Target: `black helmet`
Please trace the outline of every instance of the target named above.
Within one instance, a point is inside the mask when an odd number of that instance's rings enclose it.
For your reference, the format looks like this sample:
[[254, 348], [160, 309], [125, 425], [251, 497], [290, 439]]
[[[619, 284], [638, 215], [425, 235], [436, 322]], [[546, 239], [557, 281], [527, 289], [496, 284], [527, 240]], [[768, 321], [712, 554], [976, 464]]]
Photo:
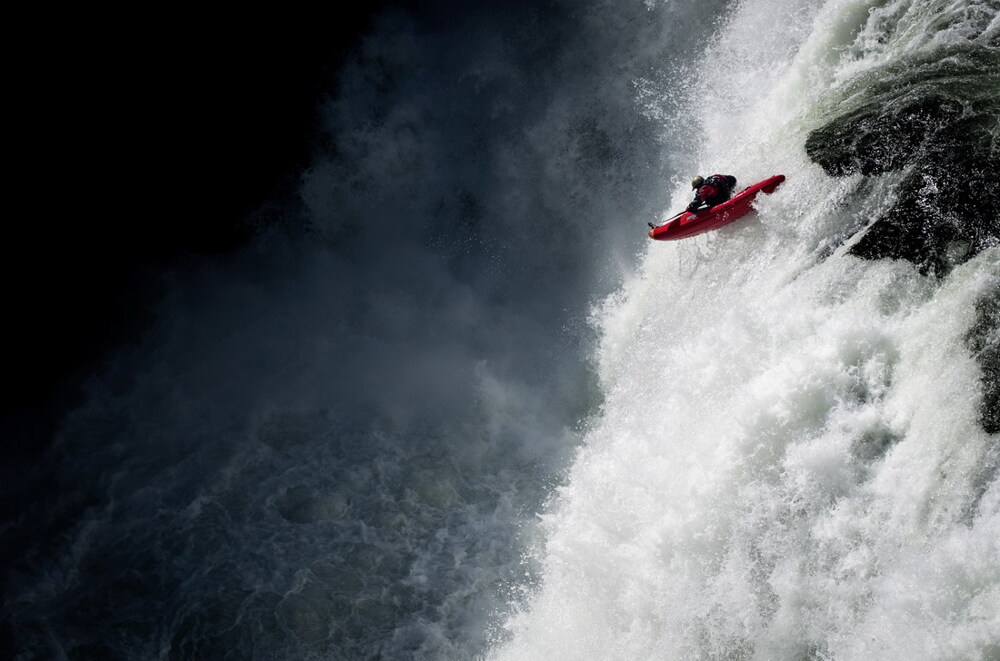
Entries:
[[691, 183], [692, 185], [692, 189], [696, 189], [701, 187], [704, 183], [704, 178], [700, 176], [697, 176], [692, 179]]

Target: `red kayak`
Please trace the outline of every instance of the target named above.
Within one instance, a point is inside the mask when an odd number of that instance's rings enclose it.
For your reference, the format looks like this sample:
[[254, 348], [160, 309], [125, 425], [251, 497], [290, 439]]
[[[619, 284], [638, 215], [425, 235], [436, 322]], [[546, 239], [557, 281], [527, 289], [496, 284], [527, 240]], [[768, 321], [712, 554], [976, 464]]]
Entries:
[[682, 212], [667, 222], [650, 230], [648, 234], [653, 240], [674, 240], [686, 238], [719, 228], [743, 216], [752, 211], [752, 205], [758, 193], [762, 191], [767, 194], [772, 193], [785, 179], [785, 175], [776, 175], [743, 189], [726, 201], [710, 208], [702, 209], [695, 212]]

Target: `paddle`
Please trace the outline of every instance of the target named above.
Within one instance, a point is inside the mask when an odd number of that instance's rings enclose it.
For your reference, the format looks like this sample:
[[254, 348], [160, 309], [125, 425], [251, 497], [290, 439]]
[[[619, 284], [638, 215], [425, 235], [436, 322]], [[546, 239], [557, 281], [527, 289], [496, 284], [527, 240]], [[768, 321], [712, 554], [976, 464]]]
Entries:
[[686, 208], [685, 210], [680, 212], [674, 216], [661, 223], [659, 225], [655, 225], [651, 222], [647, 222], [647, 224], [651, 229], [655, 229], [660, 226], [664, 225], [672, 221], [687, 212]]

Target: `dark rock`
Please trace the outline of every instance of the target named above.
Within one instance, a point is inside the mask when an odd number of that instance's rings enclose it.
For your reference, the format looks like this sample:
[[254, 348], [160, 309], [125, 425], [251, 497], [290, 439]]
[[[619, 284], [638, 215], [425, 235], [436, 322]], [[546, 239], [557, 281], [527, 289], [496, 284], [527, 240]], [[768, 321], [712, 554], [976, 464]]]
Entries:
[[841, 176], [859, 173], [870, 176], [902, 168], [921, 151], [922, 146], [934, 137], [935, 133], [961, 114], [962, 107], [952, 100], [939, 97], [928, 97], [905, 103], [873, 103], [839, 117], [808, 135], [805, 147], [809, 157], [832, 175]]
[[981, 422], [986, 432], [992, 434], [1000, 432], [1000, 336], [996, 332], [1000, 325], [1000, 291], [993, 291], [980, 298], [976, 305], [976, 320], [967, 337], [967, 343], [982, 371], [982, 382], [984, 390], [984, 399], [982, 407]]
[[965, 122], [957, 122], [924, 144], [909, 173], [899, 186], [897, 202], [884, 216], [875, 222], [852, 249], [852, 254], [869, 259], [892, 258], [909, 260], [927, 271], [943, 273], [953, 264], [980, 252], [1000, 237], [1000, 185], [997, 180], [998, 164], [980, 145], [988, 143], [988, 137], [966, 129]]
[[[966, 46], [941, 55], [935, 60], [907, 62], [857, 81], [847, 96], [855, 105], [811, 133], [804, 146], [809, 157], [833, 176], [861, 175], [874, 176], [902, 170], [894, 205], [873, 221], [849, 252], [864, 259], [906, 259], [926, 273], [944, 274], [959, 263], [1000, 242], [1000, 152], [997, 148], [1000, 112], [996, 91], [1000, 86], [1000, 55], [987, 49]], [[1000, 292], [993, 292], [977, 301], [976, 320], [966, 341], [982, 370], [983, 400], [980, 423], [989, 434], [1000, 432], [1000, 350], [995, 333], [1000, 324]]]
[[993, 144], [1000, 108], [994, 91], [1000, 78], [1000, 62], [994, 54], [969, 49], [949, 57], [888, 71], [866, 90], [859, 82], [854, 96], [864, 101], [810, 133], [804, 146], [809, 157], [833, 176], [861, 174], [869, 177], [903, 169], [905, 173], [894, 206], [872, 222], [865, 234], [851, 249], [851, 254], [868, 259], [907, 259], [926, 272], [944, 273], [954, 265], [973, 256], [1000, 239], [1000, 156]]

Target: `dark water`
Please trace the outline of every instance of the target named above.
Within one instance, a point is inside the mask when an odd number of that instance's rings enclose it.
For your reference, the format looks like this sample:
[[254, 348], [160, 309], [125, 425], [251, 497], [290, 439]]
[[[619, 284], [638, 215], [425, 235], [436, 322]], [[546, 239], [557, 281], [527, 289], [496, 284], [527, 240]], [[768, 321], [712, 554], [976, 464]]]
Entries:
[[[6, 491], [4, 636], [17, 658], [461, 658], [481, 650], [510, 593], [529, 583], [520, 523], [538, 510], [578, 441], [576, 429], [599, 400], [588, 356], [595, 335], [587, 320], [592, 298], [610, 290], [633, 265], [646, 220], [661, 203], [670, 160], [659, 125], [636, 100], [636, 84], [663, 84], [671, 49], [692, 43], [698, 30], [679, 30], [683, 9], [535, 4], [468, 7], [435, 3], [380, 10], [337, 70], [315, 75], [314, 115], [280, 115], [277, 121], [311, 125], [308, 158], [261, 146], [273, 159], [293, 165], [267, 202], [238, 218], [214, 200], [246, 196], [252, 148], [267, 137], [225, 93], [252, 76], [235, 55], [211, 53], [211, 30], [188, 41], [219, 81], [200, 76], [208, 125], [192, 163], [168, 181], [192, 184], [160, 191], [173, 214], [165, 223], [172, 238], [203, 218], [207, 230], [180, 261], [152, 250], [141, 274], [156, 286], [135, 295], [150, 311], [118, 334], [125, 348], [99, 351], [83, 367], [83, 393], [43, 420], [51, 429], [51, 448], [16, 466]], [[259, 52], [251, 62], [261, 74], [260, 95], [283, 95], [286, 89]], [[335, 34], [328, 54], [314, 44], [293, 52], [335, 61], [346, 39]], [[191, 98], [162, 100], [167, 107], [202, 116]], [[293, 76], [316, 64], [283, 58]], [[304, 38], [323, 40], [322, 30], [308, 29]], [[228, 129], [213, 141], [211, 126]]]

